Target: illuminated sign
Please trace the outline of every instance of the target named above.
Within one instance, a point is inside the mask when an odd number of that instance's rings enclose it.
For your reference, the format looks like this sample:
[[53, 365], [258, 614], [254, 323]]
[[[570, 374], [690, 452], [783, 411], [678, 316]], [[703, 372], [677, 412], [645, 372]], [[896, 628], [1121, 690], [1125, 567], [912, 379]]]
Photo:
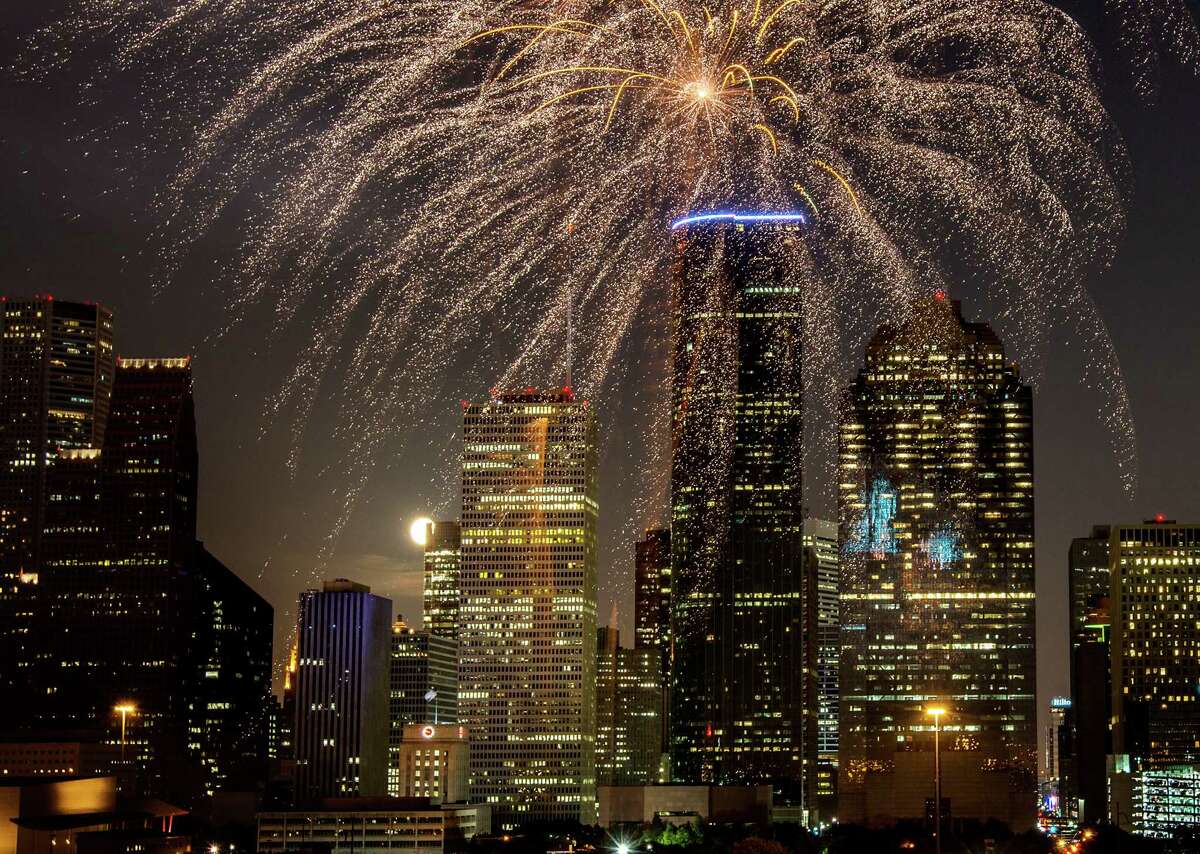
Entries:
[[743, 223], [764, 222], [796, 222], [807, 225], [807, 216], [800, 212], [754, 213], [716, 212], [709, 213], [692, 214], [674, 221], [671, 225], [672, 231], [694, 224], [714, 222], [739, 222]]

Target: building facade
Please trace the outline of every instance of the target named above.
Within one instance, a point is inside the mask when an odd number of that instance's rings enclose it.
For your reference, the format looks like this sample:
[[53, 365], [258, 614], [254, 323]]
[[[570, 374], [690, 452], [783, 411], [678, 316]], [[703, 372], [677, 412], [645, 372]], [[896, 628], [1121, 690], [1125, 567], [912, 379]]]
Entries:
[[1109, 638], [1111, 591], [1110, 552], [1111, 526], [1094, 526], [1091, 536], [1073, 539], [1068, 554], [1070, 625], [1070, 669], [1072, 704], [1068, 711], [1066, 736], [1069, 741], [1060, 760], [1060, 795], [1064, 814], [1090, 824], [1098, 823], [1107, 817], [1107, 788], [1106, 761], [1112, 750], [1110, 722], [1112, 705]]
[[[63, 454], [101, 448], [109, 412], [114, 374], [113, 321], [111, 312], [102, 305], [56, 301], [51, 295], [0, 301], [0, 551], [0, 685], [7, 691], [24, 689], [30, 682], [37, 650], [30, 648], [41, 566], [41, 538], [46, 522], [47, 476]], [[11, 729], [28, 725], [26, 705], [10, 702], [0, 714], [0, 726]]]
[[803, 538], [806, 560], [814, 564], [817, 590], [816, 671], [818, 712], [816, 793], [818, 817], [824, 822], [836, 817], [838, 760], [840, 623], [839, 614], [839, 548], [836, 522], [806, 517], [804, 521]]
[[393, 625], [391, 642], [388, 745], [389, 753], [388, 794], [399, 797], [401, 783], [399, 759], [405, 731], [412, 724], [452, 724], [458, 721], [458, 645], [456, 639], [412, 629], [399, 617]]
[[274, 612], [269, 603], [201, 544], [197, 542], [194, 568], [193, 665], [188, 694], [188, 749], [202, 767], [204, 792], [210, 796], [219, 791], [254, 791], [267, 777], [275, 710], [271, 691]]
[[661, 694], [661, 727], [659, 752], [663, 754], [663, 772], [668, 771], [665, 751], [669, 741], [670, 688], [672, 679], [670, 671], [673, 649], [670, 632], [672, 591], [670, 529], [647, 529], [642, 540], [637, 542], [635, 548], [635, 649], [657, 649], [659, 659]]
[[943, 706], [941, 749], [944, 787], [954, 817], [1000, 820], [1020, 829], [1034, 826], [1038, 740], [1036, 707], [1032, 393], [989, 325], [964, 321], [959, 304], [938, 291], [920, 302], [905, 321], [881, 327], [867, 346], [865, 366], [849, 389], [839, 442], [839, 516], [841, 552], [841, 659], [839, 815], [841, 821], [877, 823], [924, 816], [932, 792], [935, 721], [926, 713], [931, 706]]
[[384, 854], [389, 851], [407, 854], [457, 854], [469, 850], [469, 841], [478, 834], [488, 834], [491, 830], [490, 808], [482, 805], [433, 805], [424, 799], [408, 799], [391, 802], [367, 798], [336, 799], [315, 809], [280, 812], [264, 812], [257, 815], [256, 851], [262, 854], [301, 851], [353, 851], [357, 854]]
[[469, 734], [465, 727], [453, 724], [437, 725], [427, 723], [404, 726], [398, 754], [399, 783], [395, 797], [411, 797], [428, 798], [432, 804], [451, 803], [464, 803], [468, 800]]
[[456, 522], [443, 521], [430, 523], [426, 534], [424, 558], [423, 613], [425, 631], [433, 635], [458, 641], [460, 550], [460, 525]]
[[656, 648], [621, 648], [618, 629], [605, 627], [597, 631], [597, 665], [596, 688], [597, 701], [596, 772], [598, 785], [647, 785], [657, 781], [662, 758], [662, 696], [659, 653]]
[[388, 748], [388, 697], [391, 626], [391, 600], [370, 593], [370, 587], [339, 578], [302, 593], [299, 600], [297, 667], [293, 677], [295, 718], [296, 803], [309, 805], [325, 797], [383, 796], [386, 791]]
[[808, 660], [816, 638], [805, 597], [815, 600], [815, 590], [806, 590], [802, 538], [802, 446], [801, 285], [793, 261], [804, 251], [799, 219], [700, 215], [675, 223], [676, 250], [672, 291], [673, 316], [671, 538], [673, 580], [670, 741], [673, 778], [679, 782], [727, 784], [771, 783], [783, 802], [808, 803], [815, 794], [817, 718], [815, 661]]
[[587, 401], [577, 400], [569, 389], [547, 392], [529, 389], [520, 393], [496, 395], [485, 403], [464, 404], [460, 602], [459, 715], [471, 734], [471, 801], [494, 804], [497, 822], [507, 826], [537, 819], [595, 821], [595, 650], [597, 542], [597, 448], [595, 414]]
[[1111, 655], [1112, 669], [1113, 754], [1126, 755], [1141, 769], [1200, 763], [1200, 609], [1200, 524], [1177, 524], [1160, 516], [1143, 524], [1112, 527]]

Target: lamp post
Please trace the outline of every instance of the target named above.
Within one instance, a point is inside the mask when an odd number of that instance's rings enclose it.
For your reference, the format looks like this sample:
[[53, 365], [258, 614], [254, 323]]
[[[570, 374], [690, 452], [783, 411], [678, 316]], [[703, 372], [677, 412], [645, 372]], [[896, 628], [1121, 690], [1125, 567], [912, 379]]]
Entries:
[[114, 706], [114, 711], [120, 714], [121, 720], [121, 732], [120, 736], [121, 754], [121, 760], [124, 765], [126, 758], [126, 728], [127, 716], [136, 713], [136, 706], [130, 703], [125, 703]]
[[942, 784], [940, 765], [940, 720], [946, 713], [946, 708], [934, 705], [926, 710], [926, 714], [934, 718], [935, 730], [935, 854], [941, 854], [942, 848], [942, 820], [941, 816]]

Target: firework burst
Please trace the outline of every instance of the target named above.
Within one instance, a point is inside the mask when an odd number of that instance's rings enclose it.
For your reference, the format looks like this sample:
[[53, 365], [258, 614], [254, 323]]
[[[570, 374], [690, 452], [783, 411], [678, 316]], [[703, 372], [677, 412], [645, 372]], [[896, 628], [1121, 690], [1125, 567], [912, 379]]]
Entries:
[[[1025, 360], [1034, 359], [1052, 328], [1075, 322], [1126, 483], [1133, 484], [1134, 447], [1127, 402], [1110, 344], [1081, 285], [1086, 270], [1103, 264], [1122, 229], [1123, 153], [1093, 80], [1094, 57], [1085, 35], [1067, 15], [1035, 0], [750, 0], [705, 5], [681, 0], [564, 0], [558, 3], [427, 0], [307, 0], [266, 4], [244, 0], [83, 0], [71, 34], [117, 39], [115, 74], [128, 73], [150, 56], [166, 72], [143, 86], [147, 124], [179, 129], [164, 117], [204, 117], [183, 131], [186, 155], [161, 199], [171, 262], [184, 260], [189, 240], [243, 209], [244, 249], [230, 298], [236, 312], [270, 304], [281, 330], [304, 323], [306, 343], [270, 408], [293, 426], [295, 461], [315, 403], [334, 410], [352, 475], [339, 532], [373, 468], [389, 456], [407, 426], [480, 389], [562, 377], [568, 352], [580, 388], [602, 400], [617, 379], [665, 352], [636, 333], [654, 330], [669, 288], [669, 222], [683, 211], [718, 208], [804, 211], [810, 227], [794, 273], [805, 278], [805, 382], [815, 391], [812, 423], [829, 423], [847, 373], [846, 361], [880, 320], [904, 315], [916, 296], [940, 284], [984, 295]], [[629, 416], [662, 448], [661, 385], [652, 384]], [[572, 347], [563, 348], [568, 314], [577, 328]]]

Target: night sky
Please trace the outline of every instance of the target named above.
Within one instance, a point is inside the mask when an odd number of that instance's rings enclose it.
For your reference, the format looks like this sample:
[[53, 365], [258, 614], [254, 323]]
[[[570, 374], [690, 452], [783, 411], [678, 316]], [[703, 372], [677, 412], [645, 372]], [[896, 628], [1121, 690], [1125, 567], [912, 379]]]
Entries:
[[[264, 403], [289, 367], [289, 341], [266, 347], [264, 327], [253, 319], [218, 338], [228, 318], [223, 295], [231, 283], [211, 281], [211, 268], [182, 270], [169, 286], [155, 293], [151, 262], [153, 218], [146, 210], [153, 191], [174, 165], [169, 155], [147, 159], [132, 97], [107, 97], [101, 111], [87, 107], [80, 87], [85, 59], [32, 81], [0, 72], [0, 294], [50, 292], [58, 298], [103, 301], [116, 311], [118, 353], [134, 356], [193, 355], [201, 458], [199, 531], [209, 548], [275, 605], [279, 647], [292, 621], [296, 593], [310, 582], [338, 503], [337, 449], [324, 445], [318, 428], [307, 443], [305, 463], [294, 473], [286, 466], [283, 428], [264, 417]], [[1200, 418], [1200, 206], [1200, 82], [1168, 68], [1155, 104], [1134, 98], [1113, 71], [1106, 96], [1133, 155], [1136, 183], [1129, 228], [1112, 269], [1089, 285], [1114, 341], [1129, 389], [1138, 436], [1139, 490], [1132, 498], [1122, 490], [1107, 437], [1096, 416], [1097, 398], [1079, 385], [1079, 353], [1064, 339], [1045, 352], [1035, 398], [1040, 709], [1067, 690], [1066, 558], [1069, 541], [1097, 523], [1140, 520], [1161, 512], [1181, 521], [1200, 521], [1200, 454], [1195, 446]], [[321, 576], [349, 576], [396, 600], [396, 611], [418, 618], [421, 556], [407, 537], [408, 522], [420, 514], [455, 513], [452, 484], [442, 463], [459, 427], [458, 400], [431, 401], [424, 423], [398, 427], [393, 466], [375, 477]], [[618, 531], [625, 514], [604, 511], [630, 505], [636, 477], [609, 477], [624, 464], [617, 440], [610, 442], [602, 463], [601, 621], [616, 598], [624, 630], [631, 628], [632, 546]], [[62, 0], [8, 0], [0, 38], [0, 62], [15, 61], [24, 38], [62, 9]], [[215, 260], [238, 251], [238, 232], [232, 228], [215, 232], [202, 246]], [[620, 426], [604, 419], [605, 401], [596, 401], [603, 431], [619, 436]], [[980, 319], [968, 301], [963, 308], [968, 319]], [[94, 130], [110, 126], [99, 145]]]

